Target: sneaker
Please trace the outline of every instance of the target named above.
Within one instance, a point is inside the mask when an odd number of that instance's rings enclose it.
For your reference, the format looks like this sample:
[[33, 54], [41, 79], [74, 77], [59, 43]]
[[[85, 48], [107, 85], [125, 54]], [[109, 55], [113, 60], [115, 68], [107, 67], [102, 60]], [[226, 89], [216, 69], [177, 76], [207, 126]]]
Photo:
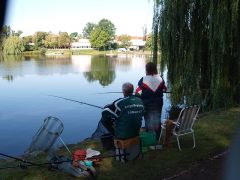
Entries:
[[153, 145], [148, 147], [152, 150], [158, 150], [162, 149], [162, 145]]

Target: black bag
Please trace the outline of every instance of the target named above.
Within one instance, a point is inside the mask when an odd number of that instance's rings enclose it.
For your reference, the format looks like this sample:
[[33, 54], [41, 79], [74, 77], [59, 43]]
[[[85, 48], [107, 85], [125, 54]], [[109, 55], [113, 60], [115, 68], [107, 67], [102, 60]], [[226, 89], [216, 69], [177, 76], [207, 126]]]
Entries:
[[109, 150], [115, 149], [114, 143], [114, 139], [112, 135], [110, 134], [105, 134], [101, 136], [101, 142], [104, 149]]
[[172, 106], [168, 112], [169, 114], [169, 118], [168, 119], [172, 120], [176, 120], [179, 116], [180, 113], [183, 108], [182, 108], [178, 106]]

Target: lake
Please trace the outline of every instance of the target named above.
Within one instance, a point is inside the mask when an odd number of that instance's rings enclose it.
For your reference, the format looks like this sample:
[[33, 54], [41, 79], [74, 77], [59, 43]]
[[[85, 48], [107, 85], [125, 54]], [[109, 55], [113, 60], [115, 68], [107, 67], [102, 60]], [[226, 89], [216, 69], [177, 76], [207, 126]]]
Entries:
[[[103, 107], [123, 95], [120, 93], [97, 94], [102, 93], [116, 91], [120, 92], [122, 84], [127, 81], [133, 83], [135, 87], [141, 77], [145, 75], [145, 63], [150, 60], [151, 56], [137, 55], [120, 55], [116, 57], [83, 55], [73, 55], [68, 57], [61, 56], [49, 57], [21, 57], [9, 56], [0, 60], [0, 153], [5, 153], [13, 155], [19, 155], [23, 153], [29, 145], [34, 135], [41, 126], [45, 117], [52, 116], [59, 118], [64, 123], [64, 129], [61, 138], [68, 144], [79, 142], [92, 135], [101, 117], [101, 109], [49, 96], [50, 95], [59, 96], [76, 100]], [[165, 110], [169, 105], [169, 97], [164, 95], [164, 103], [162, 118], [165, 118]], [[163, 74], [166, 81], [166, 72], [166, 69]]]

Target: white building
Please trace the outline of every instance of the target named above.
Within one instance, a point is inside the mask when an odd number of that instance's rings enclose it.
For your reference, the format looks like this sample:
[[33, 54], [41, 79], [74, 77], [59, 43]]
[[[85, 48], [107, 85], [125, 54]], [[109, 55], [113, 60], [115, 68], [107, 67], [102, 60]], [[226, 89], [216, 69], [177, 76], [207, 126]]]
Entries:
[[91, 48], [91, 44], [89, 40], [90, 39], [79, 39], [79, 41], [77, 42], [72, 42], [71, 44], [71, 48], [72, 50], [87, 49], [93, 49]]
[[136, 50], [140, 50], [144, 48], [146, 43], [147, 42], [139, 39], [132, 39], [131, 41], [130, 39], [131, 45], [129, 48], [130, 49]]

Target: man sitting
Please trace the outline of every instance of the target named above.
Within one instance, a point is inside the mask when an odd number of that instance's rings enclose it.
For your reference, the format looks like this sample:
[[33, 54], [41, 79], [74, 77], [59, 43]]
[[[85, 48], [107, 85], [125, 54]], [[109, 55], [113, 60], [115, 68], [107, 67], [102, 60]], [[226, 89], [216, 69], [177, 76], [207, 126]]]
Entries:
[[141, 127], [142, 119], [144, 112], [144, 107], [141, 99], [133, 95], [133, 92], [134, 88], [132, 84], [127, 82], [122, 85], [122, 90], [124, 97], [125, 98], [122, 98], [118, 99], [111, 104], [106, 106], [105, 107], [102, 113], [102, 117], [101, 121], [104, 126], [116, 139], [122, 139], [120, 140], [128, 139], [134, 137], [139, 136], [139, 132]]

